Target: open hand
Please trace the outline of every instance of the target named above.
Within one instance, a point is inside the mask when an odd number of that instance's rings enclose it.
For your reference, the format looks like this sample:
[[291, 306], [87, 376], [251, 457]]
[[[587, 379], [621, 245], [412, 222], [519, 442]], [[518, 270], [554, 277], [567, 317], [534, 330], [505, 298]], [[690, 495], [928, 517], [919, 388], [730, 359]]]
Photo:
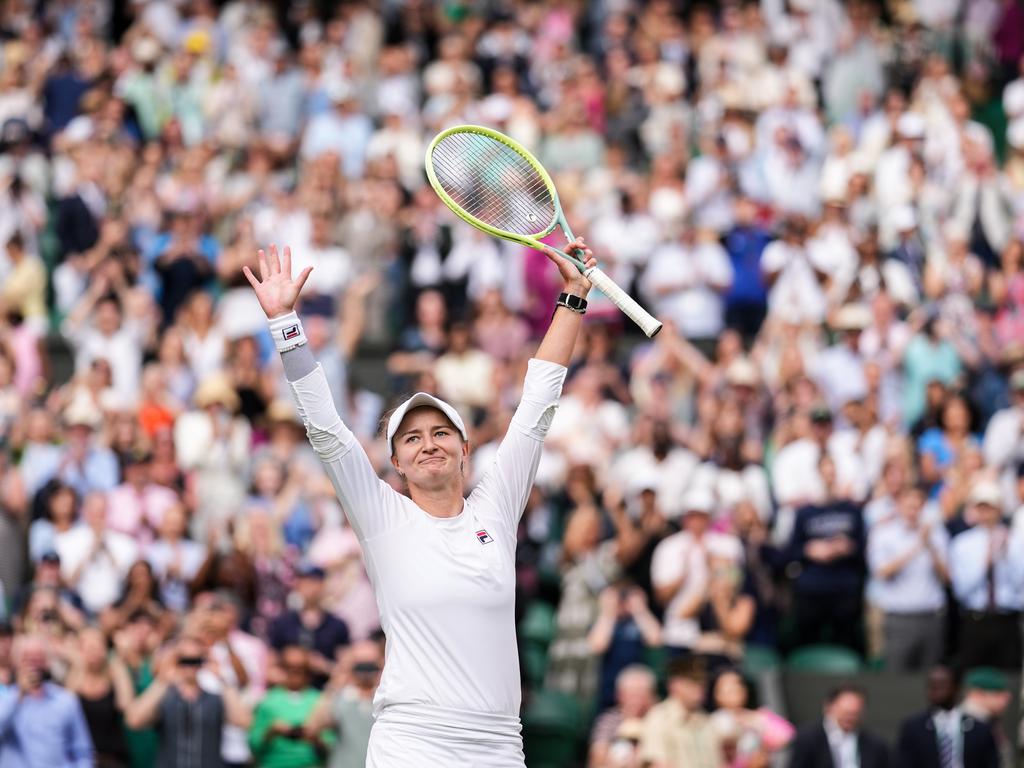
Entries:
[[258, 261], [260, 277], [258, 281], [247, 265], [243, 267], [243, 272], [254, 290], [261, 306], [268, 319], [291, 312], [313, 267], [306, 267], [296, 278], [292, 279], [291, 251], [287, 245], [283, 251], [283, 259], [279, 258], [276, 244], [270, 247], [269, 256], [261, 248], [258, 252]]

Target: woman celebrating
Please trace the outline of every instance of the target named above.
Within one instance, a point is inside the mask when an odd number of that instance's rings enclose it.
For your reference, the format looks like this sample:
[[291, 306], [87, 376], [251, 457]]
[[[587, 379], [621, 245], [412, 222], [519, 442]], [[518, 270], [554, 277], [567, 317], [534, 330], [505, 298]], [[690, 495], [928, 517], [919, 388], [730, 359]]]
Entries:
[[[514, 617], [516, 531], [539, 462], [543, 440], [553, 417], [591, 284], [572, 264], [548, 248], [544, 253], [557, 265], [564, 285], [548, 329], [528, 369], [519, 406], [491, 466], [467, 499], [464, 495], [469, 451], [467, 430], [458, 412], [445, 402], [421, 391], [402, 403], [388, 419], [386, 438], [393, 466], [408, 485], [408, 498], [379, 479], [364, 451], [338, 415], [323, 371], [309, 350], [300, 321], [293, 308], [311, 267], [292, 278], [290, 249], [285, 248], [281, 260], [274, 245], [268, 256], [259, 251], [260, 280], [243, 268], [265, 312], [310, 441], [323, 462], [347, 516], [360, 541], [387, 637], [385, 668], [375, 700], [375, 721], [368, 751], [367, 768], [410, 768], [428, 765], [486, 765], [492, 768], [523, 768], [524, 760], [518, 713], [521, 700]], [[581, 238], [569, 246], [586, 249]], [[591, 251], [585, 250], [588, 266], [593, 263]]]

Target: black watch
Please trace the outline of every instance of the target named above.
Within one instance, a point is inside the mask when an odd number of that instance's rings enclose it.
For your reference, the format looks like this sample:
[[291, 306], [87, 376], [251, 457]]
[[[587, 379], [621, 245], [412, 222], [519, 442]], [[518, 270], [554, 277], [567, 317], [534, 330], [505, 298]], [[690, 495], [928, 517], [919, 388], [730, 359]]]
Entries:
[[579, 314], [585, 314], [587, 307], [587, 299], [576, 295], [563, 292], [559, 296], [556, 302], [557, 305], [563, 306]]

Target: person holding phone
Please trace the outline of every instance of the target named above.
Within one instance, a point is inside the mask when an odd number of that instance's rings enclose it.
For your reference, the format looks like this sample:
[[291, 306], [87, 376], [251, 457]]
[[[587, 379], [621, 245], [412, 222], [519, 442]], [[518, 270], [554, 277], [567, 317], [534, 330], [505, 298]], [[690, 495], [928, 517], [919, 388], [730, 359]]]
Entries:
[[367, 751], [373, 720], [373, 700], [380, 681], [383, 664], [382, 646], [374, 640], [363, 640], [355, 643], [345, 652], [327, 688], [307, 720], [305, 727], [307, 737], [313, 737], [326, 729], [333, 729], [334, 735], [327, 764], [329, 768], [362, 768], [366, 765]]
[[273, 687], [257, 706], [249, 736], [249, 745], [259, 768], [311, 768], [322, 765], [324, 755], [334, 736], [328, 730], [312, 731], [303, 728], [321, 695], [311, 683], [313, 669], [310, 650], [298, 645], [290, 645], [281, 650], [280, 659], [284, 684]]
[[0, 686], [0, 766], [7, 768], [29, 768], [33, 766], [65, 766], [69, 768], [90, 768], [94, 763], [94, 748], [82, 708], [77, 697], [49, 679], [48, 669], [49, 659], [46, 639], [40, 635], [30, 634], [16, 637], [11, 651], [16, 680], [12, 685]]
[[157, 764], [163, 768], [191, 768], [195, 766], [220, 766], [224, 720], [243, 728], [249, 727], [252, 718], [237, 689], [224, 685], [222, 695], [211, 694], [200, 687], [199, 672], [207, 663], [204, 645], [200, 639], [186, 635], [165, 651], [158, 664], [156, 680], [125, 710], [125, 725], [138, 730], [155, 724], [160, 731], [161, 741]]
[[[280, 258], [276, 246], [259, 254], [260, 279], [247, 267], [243, 269], [263, 309], [311, 444], [320, 458], [362, 548], [387, 638], [383, 677], [375, 699], [375, 721], [368, 746], [367, 768], [419, 768], [426, 765], [487, 765], [491, 768], [524, 768], [520, 715], [521, 694], [514, 612], [516, 531], [528, 498], [581, 324], [591, 283], [571, 262], [545, 246], [544, 252], [558, 267], [565, 295], [553, 306], [551, 324], [528, 366], [520, 403], [490, 466], [467, 498], [469, 434], [461, 415], [451, 405], [427, 393], [418, 392], [398, 406], [388, 418], [385, 437], [392, 465], [409, 492], [404, 495], [380, 478], [361, 445], [336, 412], [327, 379], [308, 346], [302, 324], [294, 309], [311, 267], [293, 277], [290, 248]], [[569, 246], [581, 252], [589, 268], [597, 263], [579, 238]]]

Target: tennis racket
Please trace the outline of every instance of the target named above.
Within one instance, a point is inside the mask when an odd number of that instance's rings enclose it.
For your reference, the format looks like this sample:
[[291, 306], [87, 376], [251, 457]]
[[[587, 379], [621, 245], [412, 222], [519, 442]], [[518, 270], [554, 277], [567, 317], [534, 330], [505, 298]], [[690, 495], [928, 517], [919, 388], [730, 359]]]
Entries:
[[[426, 152], [425, 167], [430, 183], [443, 202], [464, 221], [489, 234], [538, 249], [545, 245], [539, 241], [559, 226], [569, 242], [575, 240], [563, 213], [555, 187], [548, 173], [533, 155], [512, 139], [492, 129], [473, 125], [461, 125], [444, 130], [433, 139]], [[662, 324], [642, 307], [597, 266], [586, 268], [583, 262], [574, 255], [555, 249], [561, 255], [572, 262], [586, 277], [651, 338], [661, 330]]]

